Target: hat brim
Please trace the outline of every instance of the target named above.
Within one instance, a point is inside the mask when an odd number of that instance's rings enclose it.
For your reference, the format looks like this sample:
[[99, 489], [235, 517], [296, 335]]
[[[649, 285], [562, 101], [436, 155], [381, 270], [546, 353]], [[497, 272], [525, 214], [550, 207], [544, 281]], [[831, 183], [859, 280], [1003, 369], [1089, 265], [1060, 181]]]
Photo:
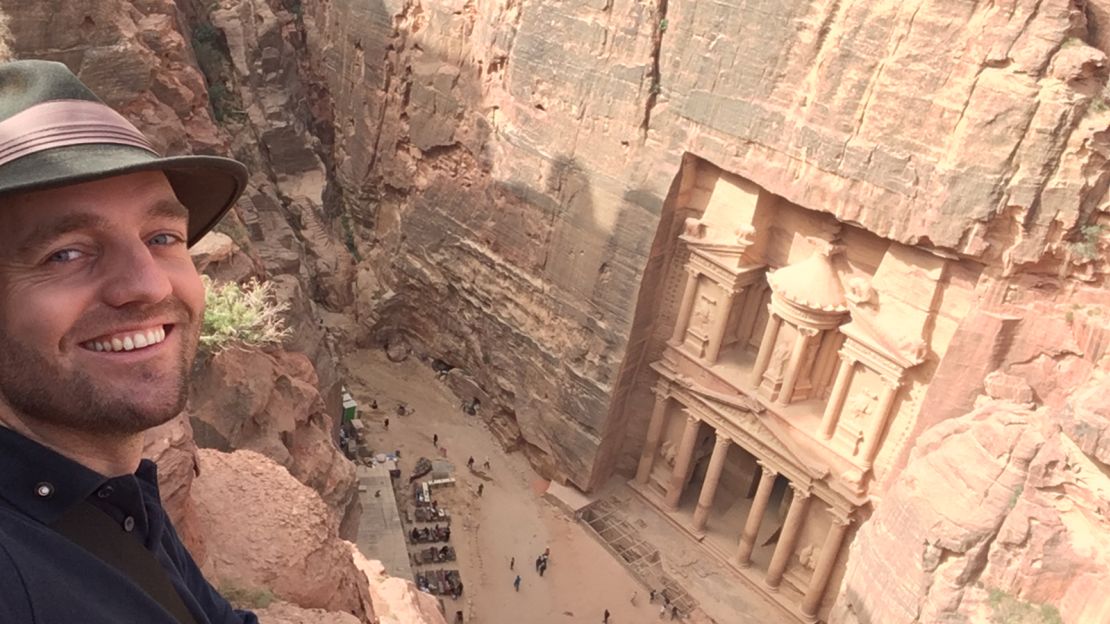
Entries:
[[163, 171], [178, 199], [189, 210], [188, 245], [192, 246], [218, 223], [245, 189], [248, 177], [246, 167], [240, 162], [224, 157], [196, 155], [160, 158], [144, 150], [121, 145], [91, 144], [47, 150], [26, 156], [5, 165], [0, 188], [0, 197], [15, 193], [49, 189], [144, 171]]

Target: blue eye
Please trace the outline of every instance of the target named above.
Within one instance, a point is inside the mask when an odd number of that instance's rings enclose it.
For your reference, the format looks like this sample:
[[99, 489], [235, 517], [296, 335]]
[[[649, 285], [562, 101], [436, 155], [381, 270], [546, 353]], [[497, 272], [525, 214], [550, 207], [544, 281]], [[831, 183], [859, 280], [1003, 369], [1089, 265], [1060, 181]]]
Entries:
[[182, 239], [178, 236], [167, 233], [162, 233], [151, 238], [149, 242], [153, 245], [165, 246], [172, 245], [182, 242]]
[[49, 263], [64, 263], [73, 261], [79, 258], [83, 253], [74, 249], [64, 249], [55, 252], [48, 256], [47, 261]]

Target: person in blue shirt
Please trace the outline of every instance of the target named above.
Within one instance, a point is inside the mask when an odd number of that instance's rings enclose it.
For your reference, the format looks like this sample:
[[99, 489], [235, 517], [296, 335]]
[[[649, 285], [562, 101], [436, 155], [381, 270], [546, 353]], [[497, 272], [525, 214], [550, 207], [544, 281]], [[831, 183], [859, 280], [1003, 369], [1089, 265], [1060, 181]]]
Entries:
[[211, 156], [161, 157], [143, 134], [99, 99], [62, 64], [29, 60], [0, 64], [0, 622], [7, 624], [256, 624], [255, 615], [233, 609], [203, 576], [176, 533], [160, 502], [156, 466], [142, 457], [144, 431], [172, 419], [183, 409], [203, 318], [204, 290], [187, 248], [210, 230], [240, 195], [248, 178], [242, 163]]

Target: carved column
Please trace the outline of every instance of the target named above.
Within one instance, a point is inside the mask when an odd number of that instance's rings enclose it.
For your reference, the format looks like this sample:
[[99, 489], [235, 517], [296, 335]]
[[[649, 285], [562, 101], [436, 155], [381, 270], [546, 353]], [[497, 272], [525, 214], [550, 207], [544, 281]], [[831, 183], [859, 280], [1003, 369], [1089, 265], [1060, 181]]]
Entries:
[[740, 567], [747, 567], [750, 563], [750, 558], [758, 532], [772, 492], [777, 473], [772, 469], [763, 465], [758, 487], [745, 523], [738, 547], [737, 562]]
[[677, 509], [689, 471], [700, 422], [696, 416], [689, 414], [687, 418], [687, 422], [676, 457], [674, 468], [668, 489], [665, 504], [672, 511]]
[[782, 322], [782, 318], [777, 316], [772, 309], [769, 314], [766, 326], [752, 373], [752, 381], [753, 385], [757, 386], [761, 383], [762, 377], [768, 366], [773, 353]]
[[692, 313], [697, 288], [698, 276], [696, 272], [688, 271], [688, 274], [679, 311], [671, 341], [676, 344], [682, 344], [685, 339], [685, 334], [689, 324]]
[[661, 438], [665, 417], [667, 397], [656, 393], [654, 406], [648, 429], [645, 445], [640, 459], [635, 479], [639, 484], [644, 485], [648, 483]]
[[722, 304], [717, 308], [715, 317], [711, 326], [705, 358], [708, 363], [712, 364], [716, 363], [722, 346], [733, 304], [734, 294], [728, 289], [721, 287], [724, 296]]
[[794, 489], [794, 496], [781, 533], [769, 565], [765, 582], [767, 586], [776, 590], [780, 584], [789, 559], [793, 554], [797, 539], [805, 520], [811, 493], [791, 482], [790, 486]]
[[789, 358], [781, 388], [778, 397], [777, 402], [784, 405], [789, 403], [801, 371], [802, 360], [810, 342], [819, 332], [814, 329], [806, 327], [798, 327], [794, 343]]
[[851, 520], [834, 514], [832, 525], [821, 550], [808, 586], [804, 596], [801, 609], [804, 615], [811, 618], [815, 617], [825, 592]]
[[883, 434], [892, 408], [901, 386], [900, 380], [892, 380], [884, 378], [884, 388], [879, 400], [861, 450], [861, 456], [865, 470], [870, 468], [878, 449], [878, 445]]
[[820, 426], [820, 435], [827, 440], [833, 436], [849, 387], [855, 372], [856, 362], [849, 358], [842, 358], [826, 408], [824, 412]]
[[694, 531], [701, 531], [705, 528], [718, 486], [731, 440], [727, 437], [718, 432], [715, 444], [702, 486], [693, 520]]

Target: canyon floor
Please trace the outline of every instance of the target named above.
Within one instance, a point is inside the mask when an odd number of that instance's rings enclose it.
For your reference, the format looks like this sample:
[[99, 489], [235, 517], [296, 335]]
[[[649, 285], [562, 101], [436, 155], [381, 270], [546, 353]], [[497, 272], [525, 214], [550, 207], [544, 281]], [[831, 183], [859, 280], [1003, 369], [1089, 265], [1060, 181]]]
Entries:
[[[458, 567], [466, 590], [460, 600], [443, 599], [449, 623], [456, 610], [463, 610], [467, 621], [486, 624], [563, 624], [567, 622], [601, 622], [603, 612], [608, 608], [612, 624], [658, 621], [659, 602], [648, 604], [647, 589], [582, 527], [543, 497], [548, 482], [537, 476], [522, 453], [505, 453], [479, 417], [464, 414], [456, 397], [436, 378], [435, 373], [413, 358], [400, 363], [390, 362], [380, 350], [362, 350], [347, 354], [348, 386], [359, 405], [361, 419], [368, 424], [369, 446], [380, 451], [400, 450], [404, 488], [417, 457], [439, 457], [432, 443], [435, 433], [455, 468], [456, 487], [437, 490], [436, 500], [452, 514], [452, 541], [459, 559], [453, 564], [425, 567]], [[735, 601], [747, 592], [726, 592], [727, 611], [729, 624], [779, 621], [778, 613], [760, 600], [743, 600], [746, 608], [737, 611]], [[546, 547], [551, 549], [550, 565], [542, 579], [535, 571], [534, 560]], [[489, 457], [492, 466], [487, 479], [466, 469], [467, 458], [473, 456], [478, 467]], [[394, 410], [401, 400], [416, 411], [399, 417]], [[518, 594], [511, 585], [517, 572], [523, 580]], [[688, 548], [681, 539], [663, 550]], [[377, 399], [379, 410], [369, 410], [370, 399]], [[516, 571], [509, 569], [510, 558], [516, 558]], [[476, 494], [479, 483], [485, 484], [481, 498]], [[390, 423], [388, 430], [382, 424], [388, 416]]]
[[[605, 609], [610, 610], [612, 624], [640, 622], [657, 617], [658, 603], [649, 606], [645, 588], [581, 527], [542, 498], [547, 483], [535, 475], [522, 453], [505, 454], [478, 417], [465, 415], [455, 397], [437, 380], [433, 372], [414, 360], [392, 364], [381, 351], [365, 350], [348, 354], [343, 361], [350, 373], [349, 388], [359, 403], [361, 418], [370, 425], [370, 446], [384, 450], [400, 449], [404, 484], [418, 456], [437, 457], [432, 441], [434, 433], [456, 467], [457, 487], [440, 490], [436, 500], [452, 514], [452, 543], [458, 555], [456, 563], [466, 590], [460, 600], [443, 599], [447, 615], [463, 609], [467, 622], [490, 624], [562, 624], [569, 621], [601, 621]], [[488, 456], [492, 464], [488, 482], [466, 469], [466, 460], [472, 455], [480, 466]], [[551, 548], [550, 564], [542, 579], [535, 571], [534, 560], [546, 548]], [[408, 416], [398, 416], [392, 411], [400, 400], [416, 410]], [[512, 582], [518, 572], [522, 580], [519, 592], [514, 591]], [[379, 411], [369, 410], [370, 398], [377, 398]], [[482, 497], [477, 496], [478, 483], [485, 483]], [[391, 420], [388, 431], [381, 424], [386, 416]], [[510, 558], [516, 558], [515, 572], [509, 569]], [[638, 593], [635, 606], [629, 602], [634, 591]]]

